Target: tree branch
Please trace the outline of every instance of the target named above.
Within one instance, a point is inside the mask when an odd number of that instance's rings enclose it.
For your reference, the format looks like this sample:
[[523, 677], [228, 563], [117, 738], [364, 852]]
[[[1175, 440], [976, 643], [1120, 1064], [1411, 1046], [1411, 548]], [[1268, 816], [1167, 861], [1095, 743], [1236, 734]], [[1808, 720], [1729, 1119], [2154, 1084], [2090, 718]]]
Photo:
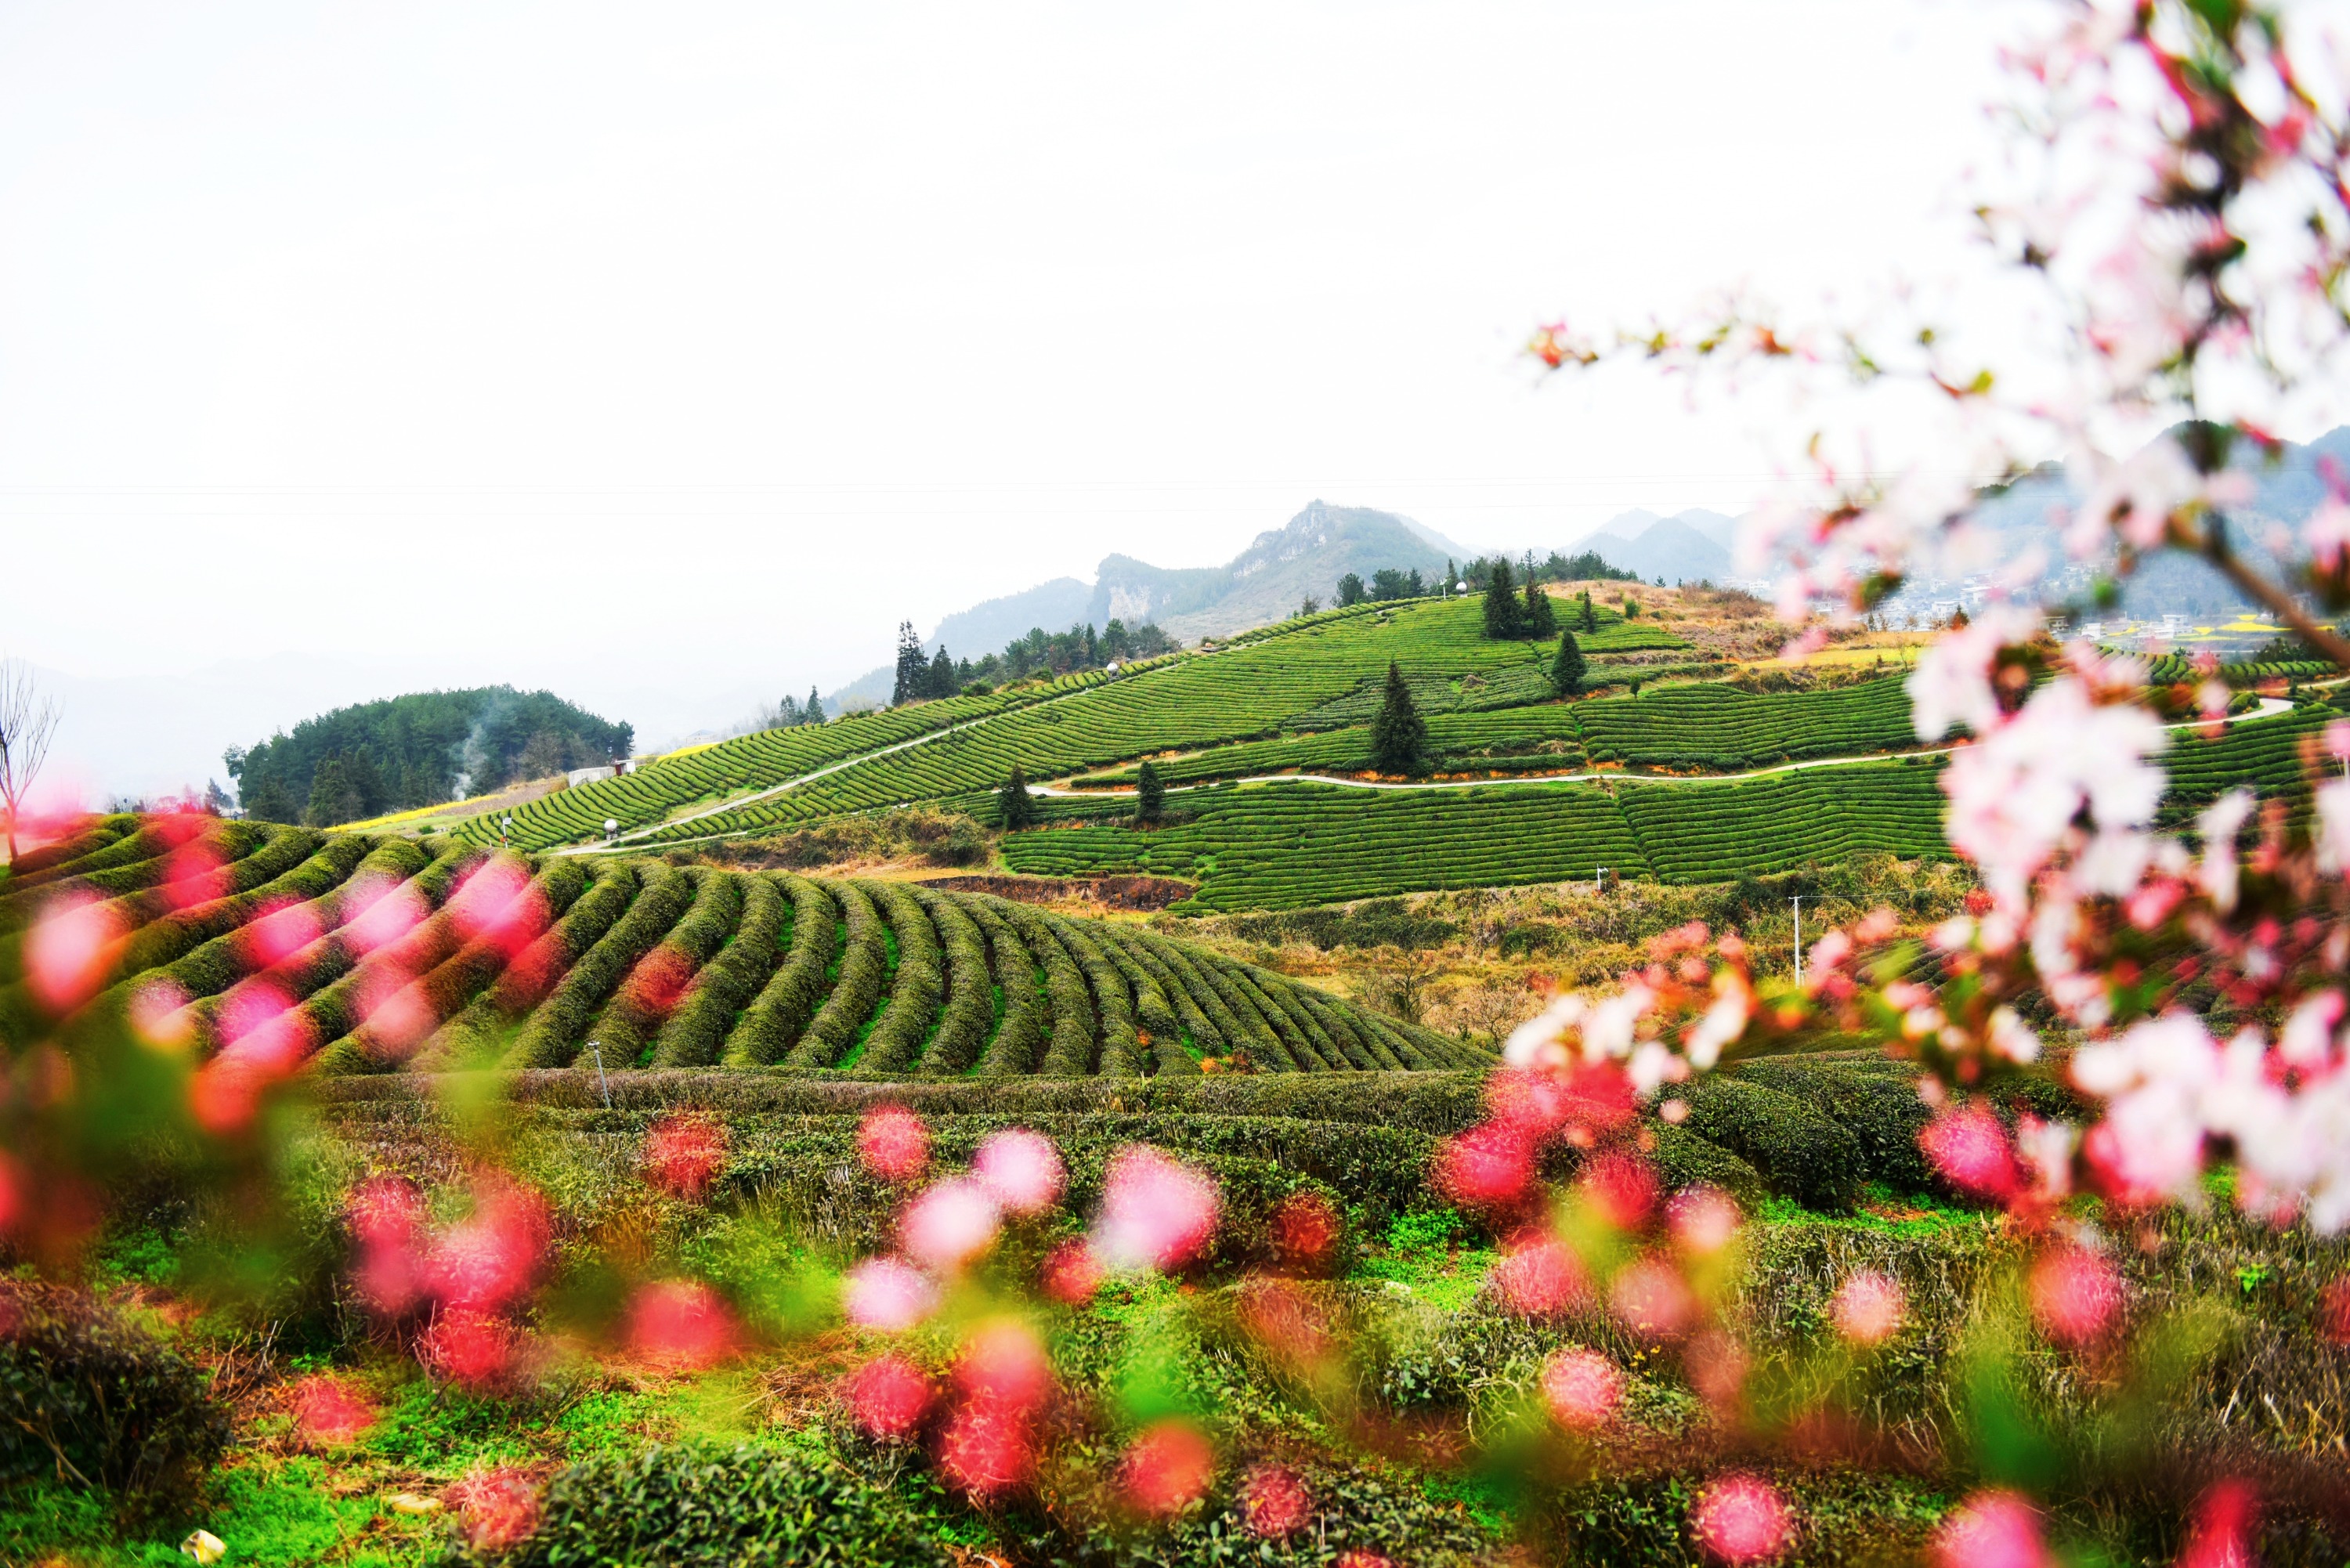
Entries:
[[2267, 579], [2236, 555], [2228, 543], [2223, 529], [2216, 524], [2199, 529], [2174, 515], [2167, 528], [2169, 542], [2199, 556], [2227, 576], [2230, 581], [2269, 609], [2337, 667], [2350, 671], [2350, 640], [2309, 613], [2284, 587]]

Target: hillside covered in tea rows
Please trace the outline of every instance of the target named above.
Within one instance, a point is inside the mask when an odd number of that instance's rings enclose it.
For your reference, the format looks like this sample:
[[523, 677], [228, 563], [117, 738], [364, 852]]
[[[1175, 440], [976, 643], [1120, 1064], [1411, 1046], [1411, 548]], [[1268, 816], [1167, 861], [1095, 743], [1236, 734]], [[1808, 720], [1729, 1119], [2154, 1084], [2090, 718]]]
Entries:
[[[741, 872], [621, 857], [527, 858], [457, 841], [334, 834], [194, 816], [100, 818], [68, 842], [25, 855], [0, 888], [0, 972], [19, 974], [27, 922], [58, 893], [93, 900], [75, 918], [107, 938], [110, 990], [85, 1005], [121, 1009], [149, 1038], [200, 1054], [338, 1074], [475, 1066], [754, 1067], [869, 1076], [1151, 1075], [1200, 1073], [1203, 1061], [1243, 1062], [1261, 1072], [1452, 1069], [1487, 1064], [1488, 1054], [1209, 950], [1131, 926], [1066, 919], [1023, 904], [906, 884]], [[0, 991], [0, 1037], [26, 1044], [53, 1004], [29, 976]]]

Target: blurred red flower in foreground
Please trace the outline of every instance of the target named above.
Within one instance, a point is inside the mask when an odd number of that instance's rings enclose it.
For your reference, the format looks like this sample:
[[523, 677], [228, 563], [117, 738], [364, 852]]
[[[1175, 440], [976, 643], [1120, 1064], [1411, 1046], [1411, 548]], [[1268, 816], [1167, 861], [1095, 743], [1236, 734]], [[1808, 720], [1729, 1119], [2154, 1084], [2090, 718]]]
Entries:
[[686, 1371], [702, 1370], [730, 1355], [735, 1347], [736, 1329], [733, 1315], [714, 1291], [697, 1281], [670, 1281], [645, 1284], [633, 1294], [628, 1313], [628, 1344], [639, 1357]]
[[449, 1487], [449, 1499], [456, 1507], [460, 1525], [470, 1545], [479, 1552], [504, 1552], [520, 1543], [536, 1530], [542, 1513], [539, 1490], [524, 1472], [512, 1467], [502, 1467], [473, 1473]]
[[1437, 1190], [1460, 1205], [1488, 1209], [1504, 1208], [1522, 1202], [1531, 1190], [1534, 1173], [1534, 1149], [1532, 1140], [1517, 1127], [1487, 1122], [1444, 1141], [1439, 1150], [1432, 1179]]
[[1556, 1237], [1537, 1231], [1513, 1242], [1491, 1272], [1491, 1281], [1505, 1309], [1523, 1318], [1552, 1318], [1590, 1302], [1590, 1282], [1580, 1259]]
[[1283, 1263], [1304, 1272], [1320, 1272], [1330, 1261], [1343, 1234], [1343, 1220], [1329, 1200], [1316, 1192], [1291, 1194], [1276, 1210], [1271, 1222], [1271, 1240]]
[[1767, 1562], [1782, 1554], [1793, 1542], [1794, 1528], [1793, 1515], [1774, 1486], [1762, 1479], [1749, 1475], [1731, 1475], [1720, 1480], [1701, 1492], [1691, 1510], [1691, 1525], [1699, 1543], [1709, 1555], [1731, 1565]]
[[1938, 1526], [1929, 1546], [1929, 1561], [1934, 1568], [2041, 1568], [2050, 1561], [2037, 1512], [2026, 1500], [2012, 1491], [1998, 1490], [1976, 1492]]
[[1977, 1105], [1944, 1112], [1918, 1134], [1919, 1147], [1936, 1170], [1949, 1184], [1970, 1196], [1985, 1200], [2004, 1201], [2019, 1191], [2022, 1181], [2005, 1131], [1994, 1115]]
[[1054, 1146], [1040, 1135], [1022, 1128], [991, 1134], [977, 1148], [972, 1172], [1002, 1209], [1018, 1216], [1034, 1216], [1050, 1209], [1059, 1197], [1065, 1179], [1063, 1162]]
[[1139, 1434], [1120, 1463], [1121, 1491], [1128, 1504], [1144, 1514], [1160, 1518], [1176, 1513], [1204, 1497], [1214, 1476], [1215, 1454], [1207, 1438], [1189, 1422], [1171, 1420], [1155, 1424]]
[[708, 1116], [686, 1113], [673, 1113], [660, 1117], [648, 1130], [640, 1165], [647, 1179], [654, 1185], [687, 1200], [699, 1200], [726, 1162], [727, 1137], [724, 1127]]
[[1042, 1282], [1047, 1295], [1065, 1305], [1080, 1306], [1090, 1301], [1099, 1289], [1107, 1271], [1090, 1245], [1080, 1239], [1061, 1243], [1048, 1257], [1044, 1266]]
[[1253, 1533], [1270, 1540], [1286, 1536], [1304, 1527], [1312, 1515], [1312, 1496], [1300, 1477], [1284, 1466], [1266, 1463], [1252, 1469], [1243, 1484], [1240, 1501], [1243, 1521]]
[[866, 1260], [850, 1270], [844, 1282], [844, 1309], [848, 1320], [858, 1326], [890, 1332], [906, 1329], [921, 1321], [937, 1304], [937, 1289], [927, 1276], [903, 1260], [884, 1257]]
[[313, 1444], [338, 1447], [350, 1443], [373, 1426], [378, 1418], [374, 1405], [336, 1376], [318, 1373], [300, 1380], [293, 1390], [293, 1409], [297, 1429], [304, 1439]]
[[884, 1440], [901, 1440], [912, 1436], [930, 1409], [933, 1392], [929, 1379], [912, 1362], [896, 1355], [885, 1355], [865, 1364], [845, 1380], [841, 1390], [853, 1419], [868, 1436]]
[[1898, 1333], [1904, 1320], [1906, 1299], [1901, 1285], [1887, 1275], [1873, 1270], [1859, 1270], [1847, 1276], [1829, 1302], [1829, 1318], [1840, 1335], [1860, 1345], [1877, 1345]]
[[926, 1127], [918, 1116], [899, 1106], [880, 1106], [868, 1112], [860, 1124], [858, 1139], [860, 1157], [869, 1170], [889, 1182], [905, 1182], [920, 1175], [928, 1161], [928, 1136]]
[[2122, 1281], [2114, 1265], [2101, 1255], [2078, 1247], [2065, 1246], [2044, 1253], [2031, 1271], [2028, 1286], [2033, 1314], [2049, 1340], [2066, 1348], [2081, 1348], [2101, 1339], [2114, 1323], [2122, 1304]]
[[1607, 1357], [1590, 1350], [1568, 1349], [1556, 1352], [1544, 1364], [1540, 1378], [1541, 1392], [1549, 1412], [1561, 1425], [1576, 1431], [1593, 1430], [1609, 1420], [1622, 1397], [1624, 1376]]
[[1171, 1272], [1190, 1262], [1205, 1248], [1218, 1223], [1220, 1205], [1214, 1183], [1204, 1174], [1151, 1148], [1138, 1146], [1121, 1150], [1109, 1164], [1103, 1210], [1097, 1231], [1097, 1249], [1107, 1262], [1119, 1268], [1147, 1266]]
[[23, 940], [22, 956], [26, 982], [35, 999], [51, 1013], [65, 1014], [97, 993], [107, 974], [107, 950], [120, 929], [120, 921], [108, 906], [88, 894], [70, 893], [48, 900]]
[[939, 1465], [951, 1484], [983, 1501], [1009, 1491], [1027, 1480], [1033, 1462], [1032, 1442], [1024, 1414], [982, 1401], [966, 1401], [955, 1409], [939, 1440]]

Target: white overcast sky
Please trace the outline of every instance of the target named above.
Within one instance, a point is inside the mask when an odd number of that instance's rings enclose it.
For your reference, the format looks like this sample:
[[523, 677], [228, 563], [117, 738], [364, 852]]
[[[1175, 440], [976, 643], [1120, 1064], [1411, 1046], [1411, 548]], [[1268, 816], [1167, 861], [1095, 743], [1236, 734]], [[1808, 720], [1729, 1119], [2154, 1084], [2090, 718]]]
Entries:
[[1170, 566], [1221, 562], [1312, 498], [1400, 509], [1473, 546], [1558, 544], [1626, 506], [1743, 508], [1769, 481], [1767, 410], [1690, 415], [1671, 388], [1534, 383], [1516, 351], [1535, 321], [1677, 307], [1715, 285], [1747, 282], [1787, 299], [1965, 266], [1958, 177], [1993, 143], [1982, 111], [2013, 7], [1892, 0], [1197, 5], [141, 5], [16, 0], [0, 9], [0, 517], [6, 543], [1, 647], [57, 671], [73, 701], [65, 744], [92, 788], [148, 787], [201, 774], [221, 746], [335, 701], [454, 681], [546, 684], [663, 739], [883, 662], [893, 630], [1126, 552]]

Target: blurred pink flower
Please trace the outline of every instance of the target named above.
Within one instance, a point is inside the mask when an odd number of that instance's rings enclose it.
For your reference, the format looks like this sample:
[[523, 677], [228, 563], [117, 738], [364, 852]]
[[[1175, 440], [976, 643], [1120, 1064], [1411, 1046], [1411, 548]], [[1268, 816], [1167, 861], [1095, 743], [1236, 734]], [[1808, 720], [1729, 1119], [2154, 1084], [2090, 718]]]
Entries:
[[1046, 1260], [1042, 1272], [1042, 1283], [1047, 1295], [1065, 1305], [1080, 1306], [1089, 1303], [1099, 1288], [1107, 1272], [1092, 1248], [1086, 1241], [1073, 1240], [1058, 1245]]
[[412, 886], [403, 883], [390, 887], [375, 898], [339, 930], [341, 939], [354, 952], [369, 954], [403, 937], [430, 914], [421, 896]]
[[255, 969], [268, 969], [284, 962], [316, 940], [323, 932], [323, 924], [316, 903], [284, 900], [274, 903], [245, 928], [243, 937], [246, 962]]
[[1137, 1145], [1121, 1150], [1109, 1163], [1103, 1208], [1095, 1231], [1095, 1251], [1107, 1265], [1122, 1269], [1150, 1267], [1164, 1271], [1179, 1270], [1203, 1251], [1218, 1225], [1220, 1205], [1215, 1185], [1208, 1176], [1152, 1148]]
[[849, 1321], [862, 1327], [893, 1332], [911, 1327], [929, 1315], [937, 1304], [937, 1289], [929, 1277], [911, 1264], [895, 1257], [869, 1258], [850, 1270], [844, 1282], [844, 1308]]
[[2022, 1179], [2005, 1132], [1996, 1116], [1978, 1105], [1947, 1110], [1918, 1133], [1919, 1147], [1939, 1175], [1959, 1190], [1977, 1199], [2004, 1201], [2019, 1191]]
[[1002, 1209], [1017, 1216], [1031, 1217], [1049, 1210], [1059, 1198], [1065, 1179], [1063, 1162], [1052, 1143], [1040, 1135], [1022, 1128], [994, 1133], [982, 1142], [974, 1157], [972, 1172]]
[[184, 1011], [191, 1000], [184, 988], [168, 977], [159, 977], [140, 983], [129, 1000], [126, 1021], [143, 1044], [164, 1049], [181, 1049], [193, 1042], [194, 1023]]
[[1508, 1207], [1523, 1201], [1532, 1189], [1534, 1173], [1534, 1144], [1516, 1127], [1487, 1122], [1447, 1139], [1439, 1147], [1432, 1180], [1437, 1191], [1459, 1205], [1490, 1209]]
[[1869, 1347], [1882, 1343], [1898, 1333], [1905, 1319], [1906, 1295], [1898, 1282], [1875, 1270], [1858, 1270], [1846, 1276], [1828, 1303], [1829, 1317], [1837, 1333], [1849, 1342]]
[[1293, 1469], [1278, 1464], [1267, 1463], [1254, 1467], [1248, 1474], [1241, 1489], [1240, 1508], [1247, 1530], [1263, 1539], [1284, 1538], [1305, 1527], [1313, 1514], [1313, 1499], [1303, 1480]]
[[938, 1438], [938, 1467], [951, 1484], [983, 1502], [1008, 1493], [1026, 1481], [1034, 1464], [1034, 1440], [1023, 1413], [983, 1402], [966, 1401], [954, 1410]]
[[1742, 1225], [1742, 1213], [1734, 1199], [1718, 1188], [1701, 1185], [1689, 1188], [1677, 1194], [1668, 1207], [1668, 1219], [1675, 1242], [1685, 1251], [1699, 1256], [1711, 1256], [1734, 1241]]
[[2103, 1255], [2069, 1244], [2048, 1251], [2034, 1263], [2028, 1279], [2028, 1293], [2035, 1319], [2051, 1342], [2068, 1348], [2082, 1348], [2102, 1339], [2115, 1324], [2123, 1305], [2123, 1283], [2117, 1269]]
[[218, 874], [226, 861], [216, 846], [202, 838], [192, 838], [170, 851], [164, 858], [163, 879], [160, 890], [165, 902], [176, 910], [218, 897], [224, 889]]
[[2175, 1568], [2256, 1568], [2253, 1534], [2257, 1520], [2257, 1498], [2250, 1483], [2232, 1478], [2220, 1480], [2207, 1491], [2198, 1504], [2189, 1532]]
[[928, 1159], [928, 1132], [920, 1118], [901, 1106], [883, 1105], [868, 1111], [858, 1131], [859, 1154], [868, 1168], [888, 1182], [907, 1182], [920, 1174]]
[[336, 1376], [321, 1373], [302, 1378], [294, 1387], [292, 1400], [296, 1428], [306, 1441], [338, 1448], [351, 1443], [375, 1424], [379, 1417], [372, 1403]]
[[109, 950], [120, 931], [120, 920], [110, 907], [86, 893], [73, 892], [47, 899], [22, 943], [22, 959], [27, 985], [36, 1002], [54, 1015], [68, 1012], [93, 997], [107, 978]]
[[1119, 1464], [1120, 1491], [1128, 1505], [1145, 1515], [1163, 1518], [1179, 1512], [1204, 1497], [1212, 1480], [1215, 1468], [1215, 1451], [1204, 1435], [1186, 1420], [1167, 1420], [1144, 1428], [1128, 1447]]
[[728, 1137], [724, 1126], [708, 1116], [684, 1112], [666, 1114], [649, 1127], [639, 1165], [649, 1182], [688, 1201], [698, 1201], [726, 1163]]
[[686, 1371], [701, 1371], [730, 1356], [736, 1347], [737, 1331], [733, 1317], [719, 1295], [707, 1285], [691, 1280], [650, 1282], [638, 1288], [629, 1303], [626, 1336], [630, 1351], [640, 1358]]
[[1553, 1354], [1544, 1365], [1539, 1386], [1546, 1407], [1558, 1424], [1576, 1431], [1590, 1431], [1608, 1422], [1624, 1395], [1624, 1377], [1612, 1362], [1596, 1352], [1582, 1349], [1563, 1349]]
[[929, 1380], [912, 1362], [895, 1355], [885, 1355], [866, 1363], [845, 1379], [841, 1391], [855, 1422], [869, 1436], [881, 1440], [902, 1440], [913, 1436], [930, 1409], [934, 1392]]
[[1794, 1535], [1794, 1517], [1775, 1487], [1759, 1477], [1741, 1474], [1724, 1477], [1706, 1488], [1696, 1500], [1690, 1512], [1691, 1528], [1700, 1547], [1714, 1559], [1733, 1565], [1766, 1562], [1780, 1556], [1792, 1545]]
[[1698, 1315], [1699, 1304], [1679, 1269], [1667, 1259], [1653, 1255], [1638, 1259], [1619, 1270], [1609, 1285], [1609, 1303], [1617, 1320], [1632, 1332], [1651, 1340], [1671, 1340], [1688, 1332]]
[[1016, 1318], [1000, 1317], [983, 1322], [966, 1336], [952, 1375], [965, 1399], [1027, 1415], [1041, 1409], [1051, 1397], [1054, 1373], [1044, 1345], [1034, 1329]]
[[904, 1251], [925, 1267], [941, 1272], [955, 1272], [993, 1244], [1001, 1227], [1001, 1214], [991, 1192], [977, 1180], [958, 1177], [935, 1184], [907, 1205], [898, 1219], [899, 1240]]
[[1293, 1193], [1281, 1203], [1273, 1215], [1270, 1227], [1272, 1243], [1283, 1264], [1310, 1272], [1321, 1271], [1329, 1263], [1344, 1233], [1344, 1220], [1328, 1199], [1316, 1192]]
[[1555, 1236], [1537, 1231], [1513, 1241], [1491, 1272], [1491, 1281], [1504, 1309], [1523, 1318], [1551, 1318], [1588, 1303], [1591, 1293], [1589, 1278], [1578, 1256]]
[[445, 1306], [494, 1313], [517, 1301], [531, 1288], [541, 1267], [551, 1231], [545, 1201], [528, 1189], [500, 1182], [477, 1194], [473, 1214], [440, 1235], [429, 1253], [426, 1286]]
[[437, 1314], [418, 1342], [419, 1362], [444, 1378], [468, 1387], [482, 1388], [502, 1382], [512, 1369], [517, 1347], [515, 1328], [501, 1318], [479, 1311], [460, 1308]]
[[1589, 1159], [1576, 1179], [1575, 1190], [1597, 1217], [1617, 1231], [1634, 1231], [1647, 1226], [1659, 1199], [1659, 1186], [1653, 1169], [1644, 1158], [1622, 1150], [1612, 1150]]
[[2043, 1539], [2038, 1512], [2027, 1500], [2012, 1490], [1990, 1490], [1972, 1493], [1936, 1528], [1929, 1545], [1929, 1558], [1933, 1568], [2044, 1568], [2053, 1562]]
[[489, 1553], [506, 1552], [529, 1537], [539, 1526], [542, 1504], [540, 1491], [525, 1472], [515, 1467], [501, 1467], [473, 1473], [449, 1487], [449, 1500], [455, 1505], [459, 1522], [469, 1545], [476, 1552]]

